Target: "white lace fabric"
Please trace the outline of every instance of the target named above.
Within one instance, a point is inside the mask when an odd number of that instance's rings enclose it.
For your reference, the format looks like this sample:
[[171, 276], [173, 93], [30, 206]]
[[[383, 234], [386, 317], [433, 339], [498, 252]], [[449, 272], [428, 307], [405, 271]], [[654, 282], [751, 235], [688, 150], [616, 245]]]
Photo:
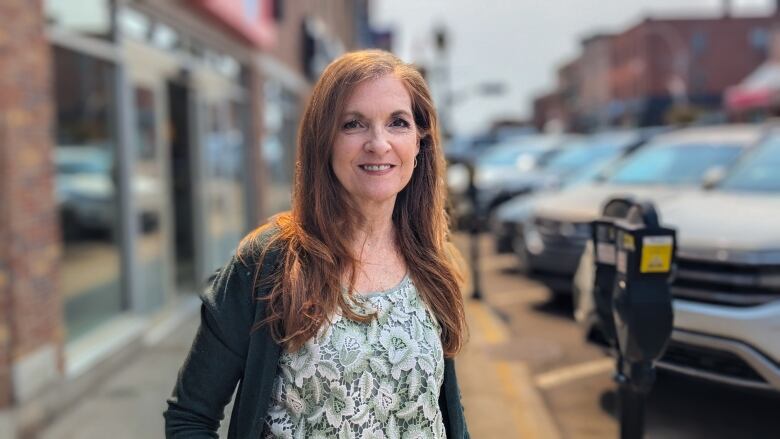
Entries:
[[438, 400], [444, 373], [444, 361], [439, 326], [419, 296], [408, 275], [399, 285], [389, 290], [356, 298], [354, 308], [363, 312], [377, 311], [377, 316], [366, 325], [337, 315], [330, 324], [322, 327], [317, 337], [310, 340], [298, 351], [291, 353], [284, 352], [280, 358], [278, 375], [275, 379], [271, 404], [265, 420], [265, 438], [338, 438], [342, 439], [393, 438], [437, 439], [446, 437]]

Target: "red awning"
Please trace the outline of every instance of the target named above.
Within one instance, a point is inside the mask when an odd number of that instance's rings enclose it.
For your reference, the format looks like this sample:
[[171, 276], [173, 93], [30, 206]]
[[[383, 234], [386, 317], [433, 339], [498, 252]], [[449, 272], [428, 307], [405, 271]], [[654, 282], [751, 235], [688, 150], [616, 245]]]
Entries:
[[267, 49], [273, 46], [276, 42], [276, 32], [273, 17], [272, 2], [259, 0], [252, 1], [238, 0], [189, 0], [192, 4], [208, 16], [227, 28], [239, 37], [258, 48]]
[[780, 96], [780, 62], [774, 61], [768, 61], [760, 66], [744, 80], [738, 85], [731, 87], [726, 90], [725, 97], [726, 108], [730, 111], [741, 111], [759, 108], [766, 108], [778, 104]]
[[768, 89], [758, 89], [754, 90], [746, 89], [742, 89], [738, 86], [727, 89], [726, 94], [726, 106], [729, 111], [742, 111], [755, 108], [764, 108], [769, 107], [776, 102], [777, 91]]

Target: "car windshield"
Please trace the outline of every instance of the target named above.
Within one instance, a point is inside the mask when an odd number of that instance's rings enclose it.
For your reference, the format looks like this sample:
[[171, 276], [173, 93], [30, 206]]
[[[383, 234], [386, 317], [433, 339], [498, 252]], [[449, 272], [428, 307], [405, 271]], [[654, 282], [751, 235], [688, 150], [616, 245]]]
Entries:
[[691, 185], [699, 184], [707, 171], [716, 167], [727, 167], [736, 161], [742, 149], [738, 144], [656, 144], [640, 151], [634, 155], [615, 171], [611, 176], [607, 178], [607, 182], [617, 184], [648, 184]]
[[544, 151], [544, 149], [530, 146], [502, 146], [493, 148], [477, 159], [479, 165], [495, 166], [514, 165], [521, 161], [535, 161]]
[[545, 170], [556, 174], [563, 175], [578, 171], [593, 164], [609, 158], [613, 157], [619, 153], [621, 144], [593, 144], [590, 142], [580, 142], [563, 150], [549, 161], [545, 166]]
[[780, 192], [780, 147], [780, 137], [775, 137], [747, 156], [735, 166], [734, 170], [717, 186], [721, 189], [728, 190], [772, 192]]

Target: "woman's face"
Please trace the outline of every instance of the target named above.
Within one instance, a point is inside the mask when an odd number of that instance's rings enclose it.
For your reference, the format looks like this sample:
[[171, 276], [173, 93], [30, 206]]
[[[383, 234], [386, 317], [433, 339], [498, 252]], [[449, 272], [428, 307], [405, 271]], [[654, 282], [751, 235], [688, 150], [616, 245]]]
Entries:
[[333, 147], [331, 165], [339, 181], [353, 198], [364, 208], [375, 208], [389, 203], [394, 204], [396, 196], [410, 181], [414, 166], [414, 159], [419, 151], [417, 130], [412, 113], [410, 96], [402, 82], [393, 75], [388, 74], [377, 79], [364, 82], [358, 85], [348, 99], [340, 117], [338, 130]]

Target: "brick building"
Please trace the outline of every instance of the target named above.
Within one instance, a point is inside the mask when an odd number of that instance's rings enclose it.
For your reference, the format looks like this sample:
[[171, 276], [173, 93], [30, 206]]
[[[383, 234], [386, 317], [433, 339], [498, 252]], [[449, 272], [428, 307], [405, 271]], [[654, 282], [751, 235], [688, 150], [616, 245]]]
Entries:
[[[727, 88], [738, 83], [767, 59], [772, 29], [780, 23], [780, 14], [776, 13], [770, 16], [750, 17], [735, 17], [728, 14], [711, 18], [647, 18], [619, 33], [608, 35], [595, 35], [583, 40], [579, 65], [578, 96], [566, 98], [567, 126], [571, 129], [585, 131], [611, 125], [631, 125], [644, 126], [659, 125], [668, 122], [670, 110], [676, 105], [689, 107], [700, 113], [721, 113], [723, 95]], [[572, 79], [561, 82], [559, 73], [558, 92], [571, 93]]]
[[[60, 246], [52, 167], [49, 154], [53, 143], [51, 137], [53, 106], [51, 95], [51, 62], [48, 43], [43, 36], [44, 25], [40, 5], [17, 0], [0, 2], [0, 14], [4, 24], [0, 28], [0, 240], [3, 244], [0, 248], [0, 407], [8, 407], [16, 401], [27, 399], [40, 390], [45, 381], [57, 375], [62, 363], [61, 299], [58, 292]], [[7, 419], [10, 415], [0, 413], [0, 437], [13, 437]], [[43, 379], [33, 379], [29, 374], [38, 374]]]
[[208, 274], [227, 260], [241, 236], [274, 213], [289, 207], [297, 124], [312, 83], [326, 63], [346, 50], [371, 45], [367, 0], [244, 1], [174, 0], [155, 2], [136, 0], [35, 0], [0, 1], [0, 214], [0, 325], [0, 438], [30, 432], [130, 356], [143, 338], [163, 326], [181, 309], [197, 302], [193, 294]]
[[610, 73], [612, 66], [612, 58], [613, 36], [608, 34], [597, 34], [586, 38], [582, 42], [581, 67], [581, 74], [583, 78], [579, 99], [579, 104], [576, 108], [575, 112], [580, 115], [579, 122], [585, 129], [594, 126], [605, 126], [608, 122], [607, 115], [605, 109], [605, 104], [611, 101], [611, 82], [604, 78], [610, 78]]

